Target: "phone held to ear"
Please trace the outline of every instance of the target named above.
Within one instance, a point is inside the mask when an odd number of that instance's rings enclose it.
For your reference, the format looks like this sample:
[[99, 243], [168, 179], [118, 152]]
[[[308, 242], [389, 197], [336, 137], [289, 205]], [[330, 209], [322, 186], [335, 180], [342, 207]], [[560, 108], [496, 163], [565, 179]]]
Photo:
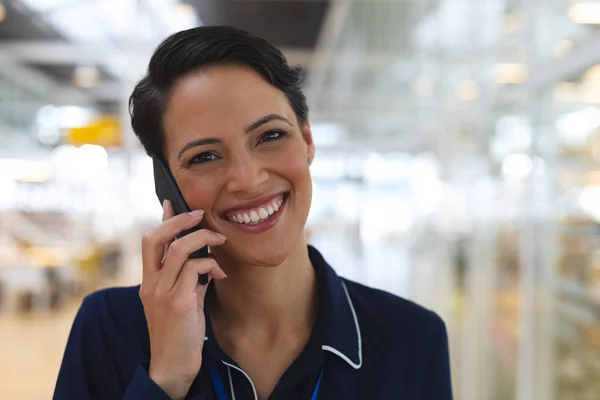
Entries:
[[[178, 186], [170, 170], [166, 161], [163, 156], [154, 156], [153, 160], [155, 187], [156, 194], [161, 204], [164, 204], [165, 199], [170, 201], [176, 215], [192, 211], [184, 199]], [[208, 258], [208, 246], [205, 246], [189, 255], [189, 259]], [[180, 233], [176, 238], [182, 237], [202, 228], [201, 223], [196, 226]], [[208, 283], [208, 274], [203, 274], [198, 276], [198, 282], [203, 285]]]

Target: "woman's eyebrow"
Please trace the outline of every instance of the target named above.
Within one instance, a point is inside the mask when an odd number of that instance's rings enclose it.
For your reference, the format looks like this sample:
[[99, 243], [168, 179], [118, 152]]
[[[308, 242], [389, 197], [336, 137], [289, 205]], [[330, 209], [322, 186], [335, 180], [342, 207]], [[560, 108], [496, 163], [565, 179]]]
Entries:
[[292, 123], [286, 118], [280, 115], [276, 114], [270, 114], [260, 118], [248, 126], [244, 132], [249, 133], [263, 125], [269, 122], [274, 120], [278, 120], [286, 122], [288, 125], [292, 126]]
[[179, 152], [178, 157], [178, 161], [184, 153], [188, 150], [195, 147], [211, 144], [217, 144], [222, 143], [221, 139], [217, 138], [202, 138], [200, 139], [196, 139], [189, 142], [185, 145], [183, 147]]

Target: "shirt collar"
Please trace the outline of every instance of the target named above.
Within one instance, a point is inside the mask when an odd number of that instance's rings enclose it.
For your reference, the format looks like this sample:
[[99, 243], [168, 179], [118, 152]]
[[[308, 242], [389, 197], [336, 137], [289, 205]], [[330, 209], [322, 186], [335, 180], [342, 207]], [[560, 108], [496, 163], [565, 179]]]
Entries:
[[[325, 260], [318, 250], [311, 246], [308, 246], [310, 260], [316, 272], [319, 286], [319, 309], [313, 330], [317, 329], [322, 339], [322, 350], [329, 352], [339, 357], [355, 369], [360, 369], [362, 365], [362, 349], [361, 332], [355, 309], [345, 283]], [[214, 359], [234, 363], [219, 347], [213, 333], [209, 317], [206, 322], [205, 348]]]
[[345, 283], [328, 264], [320, 253], [313, 247], [309, 245], [309, 257], [317, 273], [319, 284], [320, 302], [316, 325], [322, 327], [323, 337], [322, 349], [332, 353], [339, 357], [356, 370], [362, 367], [362, 345], [360, 325], [350, 296]]

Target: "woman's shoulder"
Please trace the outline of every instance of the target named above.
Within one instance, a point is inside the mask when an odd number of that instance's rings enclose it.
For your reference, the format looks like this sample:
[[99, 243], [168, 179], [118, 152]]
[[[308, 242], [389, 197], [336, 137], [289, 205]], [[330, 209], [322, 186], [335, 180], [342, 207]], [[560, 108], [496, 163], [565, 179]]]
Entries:
[[432, 339], [446, 336], [445, 324], [438, 314], [412, 301], [379, 289], [372, 288], [353, 281], [344, 279], [351, 300], [356, 310], [357, 318], [362, 318], [365, 325], [384, 330], [394, 335], [411, 336], [415, 338]]
[[85, 296], [83, 300], [81, 309], [91, 313], [99, 313], [100, 315], [109, 314], [116, 316], [123, 314], [131, 317], [131, 312], [143, 311], [142, 305], [139, 296], [140, 285], [129, 287], [111, 287], [95, 291]]
[[119, 335], [126, 335], [129, 333], [134, 333], [138, 334], [147, 332], [145, 318], [141, 301], [139, 297], [139, 290], [140, 286], [134, 286], [130, 287], [114, 287], [102, 289], [91, 293], [84, 297], [76, 318], [82, 323], [88, 325], [99, 325], [105, 333], [112, 337], [112, 333]]
[[[398, 384], [392, 391], [406, 390], [404, 398], [451, 399], [451, 388], [448, 343], [447, 331], [444, 322], [436, 313], [414, 302], [381, 290], [368, 287], [355, 282], [343, 280], [353, 306], [356, 325], [360, 328], [359, 335], [360, 351], [365, 372], [372, 371], [373, 376], [382, 377]], [[399, 375], [406, 379], [398, 379]]]

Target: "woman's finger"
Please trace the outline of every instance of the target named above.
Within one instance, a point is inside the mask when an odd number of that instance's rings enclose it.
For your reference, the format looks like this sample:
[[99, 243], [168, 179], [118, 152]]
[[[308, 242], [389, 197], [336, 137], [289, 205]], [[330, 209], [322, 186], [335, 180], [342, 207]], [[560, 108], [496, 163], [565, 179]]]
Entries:
[[206, 245], [211, 246], [217, 246], [221, 245], [226, 241], [226, 237], [206, 229], [202, 229], [191, 233], [174, 241], [169, 247], [161, 272], [161, 278], [156, 290], [163, 291], [170, 291], [175, 285], [183, 265], [188, 259], [189, 255]]
[[176, 215], [175, 214], [171, 202], [167, 199], [165, 199], [163, 203], [163, 213], [162, 220], [163, 222], [171, 218]]
[[[226, 275], [215, 260], [211, 258], [206, 258], [202, 259], [193, 259], [185, 261], [178, 280], [173, 288], [174, 293], [182, 293], [183, 296], [194, 291], [198, 284], [198, 276], [202, 274], [206, 274], [215, 279], [222, 279], [226, 278]], [[201, 285], [206, 287], [209, 285]]]
[[[172, 204], [171, 203], [168, 199], [165, 199], [163, 203], [163, 213], [162, 220], [163, 222], [171, 218], [175, 215]], [[164, 250], [162, 259], [161, 261], [161, 265], [163, 261], [164, 262], [168, 249], [169, 246], [172, 241], [171, 241], [164, 245]]]
[[[175, 237], [178, 234], [197, 225], [203, 219], [203, 211], [198, 210], [191, 213], [182, 214], [174, 216], [162, 222], [159, 226], [145, 234], [142, 239], [142, 249], [143, 273], [147, 275], [158, 272], [161, 268], [161, 263], [164, 255], [165, 245], [169, 244]], [[169, 215], [166, 211], [164, 215]]]

